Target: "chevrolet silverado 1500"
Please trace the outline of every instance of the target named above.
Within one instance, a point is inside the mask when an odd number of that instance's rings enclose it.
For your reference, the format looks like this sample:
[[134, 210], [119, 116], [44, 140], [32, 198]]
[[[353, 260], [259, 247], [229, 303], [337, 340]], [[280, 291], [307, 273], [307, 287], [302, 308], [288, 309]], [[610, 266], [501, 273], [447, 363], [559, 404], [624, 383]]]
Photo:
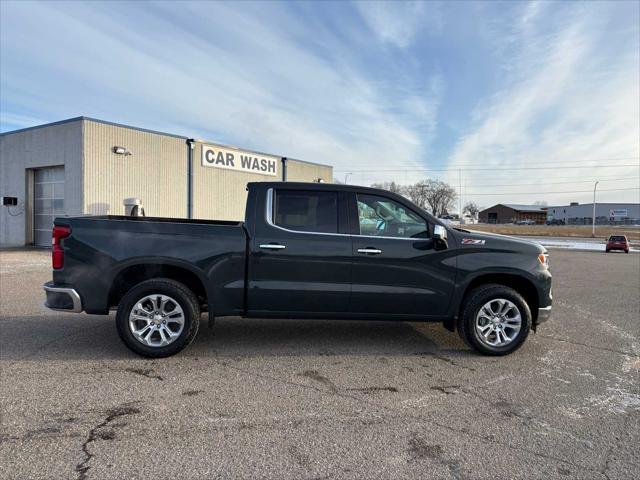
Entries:
[[531, 330], [549, 317], [552, 300], [547, 250], [535, 243], [504, 236], [462, 230], [446, 225], [403, 197], [386, 191], [354, 186], [308, 183], [259, 182], [249, 184], [245, 222], [114, 216], [55, 218], [52, 253], [53, 280], [44, 285], [47, 307], [57, 310], [105, 314], [116, 308], [116, 328], [122, 340], [133, 352], [150, 357], [165, 357], [185, 349], [197, 334], [202, 312], [207, 312], [210, 320], [224, 316], [301, 319], [312, 318], [417, 321], [438, 321], [451, 331], [457, 330], [467, 344], [485, 355], [508, 355], [522, 345]]

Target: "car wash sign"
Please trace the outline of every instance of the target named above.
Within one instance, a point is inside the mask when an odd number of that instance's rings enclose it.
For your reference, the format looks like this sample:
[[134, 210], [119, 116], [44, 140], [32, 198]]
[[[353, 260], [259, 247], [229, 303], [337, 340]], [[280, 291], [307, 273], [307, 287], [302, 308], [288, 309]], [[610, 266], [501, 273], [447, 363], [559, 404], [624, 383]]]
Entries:
[[277, 157], [248, 152], [232, 148], [207, 145], [202, 145], [202, 166], [207, 167], [220, 168], [271, 176], [277, 176], [281, 159]]

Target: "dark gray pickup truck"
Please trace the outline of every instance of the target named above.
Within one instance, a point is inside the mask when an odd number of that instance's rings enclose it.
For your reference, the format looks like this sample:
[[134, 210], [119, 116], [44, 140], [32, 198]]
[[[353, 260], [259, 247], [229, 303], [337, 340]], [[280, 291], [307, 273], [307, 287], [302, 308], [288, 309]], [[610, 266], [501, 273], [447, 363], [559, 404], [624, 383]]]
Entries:
[[371, 188], [327, 184], [250, 182], [244, 222], [113, 216], [56, 218], [53, 233], [53, 280], [44, 285], [47, 308], [102, 315], [117, 307], [116, 326], [121, 339], [136, 353], [154, 358], [172, 355], [189, 345], [198, 331], [202, 311], [208, 312], [210, 321], [221, 316], [419, 321], [441, 321], [448, 330], [457, 330], [468, 345], [486, 355], [505, 355], [519, 348], [531, 330], [549, 317], [552, 299], [547, 250], [534, 242], [451, 228], [399, 195]]

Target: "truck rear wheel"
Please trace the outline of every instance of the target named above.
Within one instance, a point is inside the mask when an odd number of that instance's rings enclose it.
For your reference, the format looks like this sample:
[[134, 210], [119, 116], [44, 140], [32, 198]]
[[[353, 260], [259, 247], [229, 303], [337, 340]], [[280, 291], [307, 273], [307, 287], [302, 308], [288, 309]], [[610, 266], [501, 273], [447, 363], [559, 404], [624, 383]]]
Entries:
[[171, 356], [186, 348], [196, 336], [200, 320], [200, 312], [198, 300], [191, 290], [177, 281], [162, 278], [144, 281], [130, 289], [121, 300], [118, 307], [116, 318], [118, 334], [128, 348], [141, 356], [157, 358]]
[[471, 347], [482, 354], [495, 356], [506, 355], [518, 349], [525, 341], [530, 331], [532, 318], [529, 307], [523, 297], [513, 289], [499, 284], [487, 284], [472, 290], [465, 299], [458, 323], [458, 332], [465, 342]]

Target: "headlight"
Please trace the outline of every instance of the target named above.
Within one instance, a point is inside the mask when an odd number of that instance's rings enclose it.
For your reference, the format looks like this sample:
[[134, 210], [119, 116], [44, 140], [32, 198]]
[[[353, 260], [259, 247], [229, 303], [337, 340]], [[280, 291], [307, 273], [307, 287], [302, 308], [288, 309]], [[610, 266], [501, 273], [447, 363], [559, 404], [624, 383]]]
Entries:
[[538, 255], [538, 259], [541, 264], [546, 268], [549, 268], [549, 254], [547, 253], [542, 253]]

